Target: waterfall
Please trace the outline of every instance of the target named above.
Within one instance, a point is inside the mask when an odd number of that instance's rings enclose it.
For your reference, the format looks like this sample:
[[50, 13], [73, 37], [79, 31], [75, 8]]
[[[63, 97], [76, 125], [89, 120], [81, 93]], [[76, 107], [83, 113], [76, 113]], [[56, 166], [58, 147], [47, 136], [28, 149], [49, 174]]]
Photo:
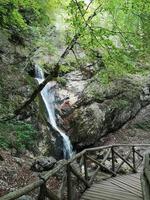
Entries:
[[[46, 85], [41, 92], [41, 95], [45, 105], [48, 115], [48, 121], [55, 130], [60, 134], [63, 139], [63, 150], [64, 158], [67, 159], [71, 158], [72, 154], [72, 146], [68, 136], [57, 126], [56, 122], [55, 109], [55, 104], [54, 106], [55, 100], [55, 95], [54, 86], [57, 84], [53, 81], [50, 82], [46, 84]], [[43, 82], [45, 78], [44, 75], [43, 71], [39, 66], [35, 66], [35, 77], [39, 84]]]

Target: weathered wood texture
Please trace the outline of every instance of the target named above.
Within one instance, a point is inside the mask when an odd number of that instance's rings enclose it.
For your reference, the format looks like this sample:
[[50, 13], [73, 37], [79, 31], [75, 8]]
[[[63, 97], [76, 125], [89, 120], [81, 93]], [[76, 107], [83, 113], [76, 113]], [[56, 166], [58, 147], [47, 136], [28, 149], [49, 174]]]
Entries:
[[[27, 194], [33, 190], [41, 186], [52, 176], [58, 171], [65, 165], [66, 165], [67, 162], [65, 161], [60, 161], [58, 165], [59, 166], [57, 166], [52, 170], [48, 172], [48, 173], [43, 176], [41, 176], [41, 178], [35, 182], [28, 185], [16, 191], [8, 193], [8, 194], [0, 198], [0, 200], [12, 200], [16, 199], [25, 194]], [[39, 194], [39, 198], [41, 198], [42, 195], [40, 195]], [[54, 200], [53, 198], [52, 200]]]
[[141, 187], [140, 178], [140, 174], [138, 173], [136, 174], [134, 174], [119, 176], [102, 181], [98, 183], [92, 185], [91, 188], [87, 189], [83, 195], [82, 194], [81, 200], [143, 200], [142, 192]]
[[[52, 200], [63, 199], [63, 198], [67, 190], [67, 199], [70, 200], [74, 199], [75, 193], [77, 191], [73, 182], [74, 180], [82, 182], [84, 184], [84, 188], [89, 188], [94, 181], [95, 178], [99, 171], [103, 171], [107, 172], [113, 176], [118, 175], [119, 170], [125, 163], [131, 171], [136, 172], [139, 166], [141, 165], [143, 158], [142, 151], [141, 153], [140, 148], [145, 148], [149, 147], [150, 149], [150, 144], [116, 144], [114, 145], [104, 146], [86, 149], [81, 152], [77, 154], [71, 159], [67, 161], [64, 160], [59, 162], [59, 163], [54, 169], [49, 171], [44, 176], [40, 175], [38, 180], [16, 191], [10, 193], [0, 198], [0, 200], [13, 200], [27, 194], [35, 189], [40, 187], [40, 193], [38, 196], [38, 200], [44, 199], [47, 197]], [[62, 180], [62, 183], [58, 191], [57, 195], [53, 193], [50, 189], [46, 187], [46, 183], [48, 179], [52, 176], [56, 175], [63, 167], [65, 175], [66, 173], [66, 177], [64, 176]], [[126, 188], [131, 189], [136, 193], [135, 188], [135, 182], [132, 180], [129, 182], [133, 184], [131, 185], [126, 182], [126, 184], [120, 179], [119, 184], [117, 179], [110, 179], [111, 181], [113, 180], [113, 185], [115, 185], [115, 181], [117, 181], [116, 184], [125, 188], [124, 183], [126, 186]], [[142, 181], [144, 188], [150, 183], [150, 172], [148, 167], [145, 167], [144, 175]], [[93, 168], [93, 174], [91, 174], [89, 169], [92, 169], [93, 164], [95, 165], [95, 169]], [[97, 197], [93, 195], [93, 199], [96, 199]], [[119, 165], [117, 159], [121, 161]], [[118, 150], [121, 148], [124, 152]], [[104, 198], [102, 199], [106, 200], [109, 198]], [[76, 179], [73, 179], [75, 175]], [[147, 176], [145, 182], [145, 176]], [[96, 189], [95, 194], [96, 195], [97, 191]], [[111, 198], [113, 200], [113, 194]], [[128, 200], [128, 194], [126, 198]], [[133, 196], [133, 200], [136, 198]], [[150, 200], [149, 198], [144, 200]], [[147, 161], [147, 166], [149, 163]], [[111, 182], [108, 183], [112, 185]], [[127, 151], [124, 149], [128, 149]], [[107, 164], [110, 163], [110, 165]]]

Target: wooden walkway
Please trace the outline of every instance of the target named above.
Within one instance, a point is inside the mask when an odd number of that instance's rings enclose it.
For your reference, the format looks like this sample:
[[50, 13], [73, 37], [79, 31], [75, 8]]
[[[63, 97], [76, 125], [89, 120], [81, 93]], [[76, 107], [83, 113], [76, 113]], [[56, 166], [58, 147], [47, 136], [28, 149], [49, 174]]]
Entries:
[[82, 194], [81, 200], [143, 200], [142, 193], [140, 178], [140, 174], [139, 173], [135, 173], [137, 174], [134, 174], [119, 176], [102, 181], [98, 183], [93, 184], [91, 187], [92, 188], [87, 189], [83, 195]]

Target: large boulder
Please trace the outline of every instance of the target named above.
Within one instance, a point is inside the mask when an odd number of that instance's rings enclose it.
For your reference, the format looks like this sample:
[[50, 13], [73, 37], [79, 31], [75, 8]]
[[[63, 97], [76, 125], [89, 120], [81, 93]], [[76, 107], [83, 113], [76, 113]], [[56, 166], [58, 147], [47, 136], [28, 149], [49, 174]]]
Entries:
[[70, 135], [72, 143], [76, 144], [83, 147], [91, 145], [95, 143], [110, 132], [112, 132], [118, 129], [128, 121], [134, 117], [140, 110], [143, 107], [150, 103], [150, 76], [142, 77], [144, 76], [128, 76], [128, 77], [116, 80], [112, 82], [108, 85], [102, 85], [97, 81], [93, 81], [86, 87], [80, 100], [80, 105], [73, 113], [71, 123], [71, 127], [72, 127]]
[[49, 170], [53, 168], [56, 162], [56, 159], [52, 157], [47, 157], [44, 156], [37, 158], [32, 165], [31, 169], [34, 171], [40, 172]]

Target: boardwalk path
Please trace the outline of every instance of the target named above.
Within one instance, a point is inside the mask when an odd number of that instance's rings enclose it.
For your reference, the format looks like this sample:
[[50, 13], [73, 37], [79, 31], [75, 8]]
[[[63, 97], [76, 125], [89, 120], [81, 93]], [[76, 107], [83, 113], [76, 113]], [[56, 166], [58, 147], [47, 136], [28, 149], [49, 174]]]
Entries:
[[141, 188], [140, 178], [140, 174], [138, 173], [136, 174], [134, 174], [119, 176], [102, 181], [100, 183], [96, 183], [94, 184], [82, 195], [81, 200], [143, 200]]

